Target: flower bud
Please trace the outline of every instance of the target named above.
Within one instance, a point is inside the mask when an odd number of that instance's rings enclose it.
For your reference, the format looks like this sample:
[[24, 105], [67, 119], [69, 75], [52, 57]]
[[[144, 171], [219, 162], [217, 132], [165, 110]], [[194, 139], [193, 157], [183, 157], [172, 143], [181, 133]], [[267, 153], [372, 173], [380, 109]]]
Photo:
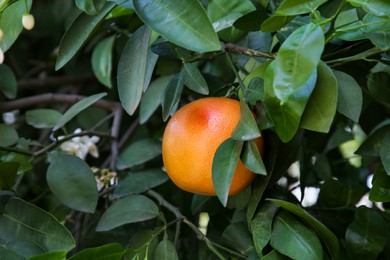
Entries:
[[23, 14], [22, 21], [23, 26], [26, 30], [30, 30], [33, 29], [33, 28], [35, 24], [35, 20], [33, 15], [29, 14], [25, 14], [24, 16]]
[[4, 37], [4, 33], [2, 29], [0, 27], [0, 41], [2, 41]]

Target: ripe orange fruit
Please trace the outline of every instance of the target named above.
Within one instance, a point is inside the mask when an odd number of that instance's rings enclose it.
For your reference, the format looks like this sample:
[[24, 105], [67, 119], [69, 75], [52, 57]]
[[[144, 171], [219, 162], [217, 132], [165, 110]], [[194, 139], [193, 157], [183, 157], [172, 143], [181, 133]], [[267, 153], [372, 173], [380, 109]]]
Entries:
[[[216, 195], [212, 179], [212, 164], [215, 152], [222, 143], [229, 138], [239, 121], [240, 115], [240, 105], [239, 101], [222, 97], [209, 97], [199, 99], [186, 105], [181, 108], [172, 116], [167, 125], [163, 135], [162, 144], [162, 153], [164, 165], [167, 172], [174, 184], [186, 191], [198, 194], [209, 195]], [[245, 167], [241, 160], [239, 161], [230, 186], [229, 195], [233, 195], [241, 191], [251, 184], [255, 177], [253, 173]], [[263, 145], [262, 137], [256, 140], [261, 152]]]

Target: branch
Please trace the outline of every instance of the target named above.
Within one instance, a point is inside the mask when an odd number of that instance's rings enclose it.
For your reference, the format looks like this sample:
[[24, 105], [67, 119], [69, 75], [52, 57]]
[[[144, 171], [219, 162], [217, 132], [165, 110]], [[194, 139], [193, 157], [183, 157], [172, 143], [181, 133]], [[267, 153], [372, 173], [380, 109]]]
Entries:
[[224, 51], [229, 53], [236, 54], [240, 54], [249, 56], [254, 57], [260, 57], [270, 59], [275, 59], [276, 57], [276, 53], [268, 53], [243, 47], [238, 46], [231, 44], [225, 44], [224, 47]]
[[95, 75], [91, 74], [86, 74], [88, 75], [84, 75], [60, 76], [50, 77], [39, 79], [22, 79], [17, 82], [17, 84], [18, 88], [25, 89], [55, 87], [63, 85], [80, 84], [87, 82], [94, 81], [96, 81]]

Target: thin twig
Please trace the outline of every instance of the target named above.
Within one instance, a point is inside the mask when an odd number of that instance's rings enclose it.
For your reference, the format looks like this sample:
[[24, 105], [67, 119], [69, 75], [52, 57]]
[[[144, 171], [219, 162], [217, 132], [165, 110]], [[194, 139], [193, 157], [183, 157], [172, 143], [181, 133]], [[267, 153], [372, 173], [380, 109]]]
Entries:
[[18, 89], [34, 89], [41, 88], [56, 87], [65, 85], [80, 84], [87, 82], [93, 81], [97, 81], [94, 75], [92, 74], [88, 74], [86, 75], [81, 75], [61, 76], [57, 76], [44, 78], [32, 79], [22, 79], [17, 82]]
[[263, 52], [256, 50], [251, 49], [244, 47], [238, 46], [231, 44], [225, 44], [224, 47], [224, 51], [228, 53], [246, 55], [252, 57], [260, 57], [270, 59], [274, 59], [276, 58], [276, 54], [274, 53], [269, 53]]

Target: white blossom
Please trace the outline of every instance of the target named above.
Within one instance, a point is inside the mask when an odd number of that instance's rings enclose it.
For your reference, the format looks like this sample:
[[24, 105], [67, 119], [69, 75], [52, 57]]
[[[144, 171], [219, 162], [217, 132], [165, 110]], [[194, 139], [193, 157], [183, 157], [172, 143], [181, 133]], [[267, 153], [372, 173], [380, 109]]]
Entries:
[[[97, 149], [96, 143], [98, 143], [100, 139], [99, 137], [95, 136], [90, 137], [86, 135], [82, 136], [73, 137], [71, 140], [65, 142], [60, 145], [60, 149], [64, 151], [77, 156], [82, 159], [85, 159], [88, 154], [96, 158], [100, 157], [99, 156], [98, 147]], [[75, 134], [81, 133], [83, 131], [79, 128], [74, 131]], [[58, 139], [60, 140], [64, 138], [64, 136], [60, 136]]]

